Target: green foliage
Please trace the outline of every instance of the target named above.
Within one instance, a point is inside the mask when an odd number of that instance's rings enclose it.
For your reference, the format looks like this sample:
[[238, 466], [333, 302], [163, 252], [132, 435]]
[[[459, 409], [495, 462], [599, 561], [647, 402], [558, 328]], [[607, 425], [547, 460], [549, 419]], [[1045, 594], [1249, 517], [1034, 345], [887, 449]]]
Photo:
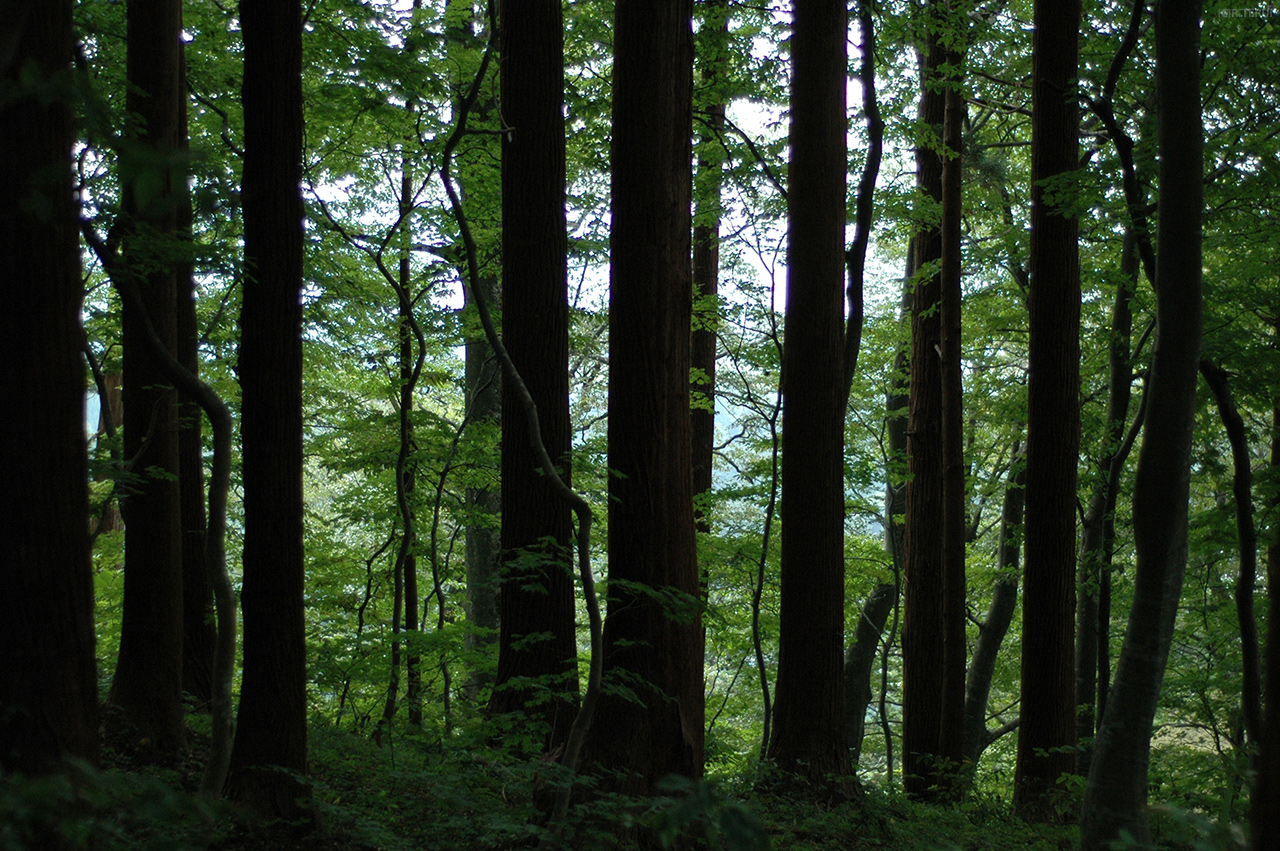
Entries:
[[[436, 170], [459, 90], [475, 72], [488, 24], [472, 2], [401, 4], [330, 0], [308, 5], [305, 64], [307, 249], [305, 340], [307, 611], [313, 766], [320, 802], [339, 836], [370, 847], [504, 848], [541, 839], [533, 801], [554, 772], [532, 759], [537, 739], [527, 728], [481, 717], [496, 656], [466, 615], [465, 530], [497, 522], [469, 505], [467, 491], [498, 484], [496, 426], [469, 420], [461, 348], [477, 331], [460, 295], [457, 223], [447, 214]], [[972, 796], [959, 808], [926, 808], [898, 799], [879, 740], [863, 749], [866, 801], [829, 808], [754, 792], [765, 697], [778, 653], [778, 519], [775, 514], [785, 241], [788, 21], [774, 7], [730, 4], [727, 38], [715, 36], [714, 4], [698, 4], [699, 64], [724, 63], [713, 80], [698, 76], [698, 106], [728, 101], [728, 128], [713, 139], [695, 115], [696, 156], [723, 168], [723, 195], [699, 175], [696, 210], [722, 218], [720, 295], [695, 303], [695, 323], [718, 331], [716, 480], [702, 507], [712, 526], [698, 541], [707, 599], [699, 602], [652, 589], [626, 589], [688, 617], [700, 610], [706, 630], [707, 773], [715, 782], [672, 788], [661, 801], [599, 799], [575, 811], [583, 832], [622, 818], [668, 837], [692, 828], [725, 848], [763, 847], [760, 826], [775, 847], [1038, 848], [1071, 841], [1070, 829], [1030, 828], [1007, 816], [1016, 738], [997, 739], [976, 766]], [[890, 450], [885, 399], [901, 382], [903, 271], [911, 232], [940, 213], [915, 187], [914, 147], [937, 142], [917, 118], [917, 46], [927, 25], [966, 42], [965, 254], [964, 311], [969, 612], [980, 619], [994, 586], [999, 508], [1025, 419], [1029, 148], [1030, 3], [1016, 0], [981, 21], [927, 20], [918, 2], [877, 5], [877, 89], [888, 128], [865, 288], [866, 318], [846, 429], [846, 635], [852, 635], [867, 593], [894, 573], [882, 546], [885, 483], [905, 478], [905, 460]], [[1203, 31], [1206, 130], [1206, 355], [1229, 371], [1251, 444], [1263, 542], [1276, 534], [1279, 481], [1268, 456], [1280, 363], [1275, 317], [1278, 174], [1275, 16], [1254, 16], [1210, 2]], [[119, 215], [122, 176], [190, 168], [195, 216], [193, 242], [203, 377], [234, 405], [240, 286], [241, 48], [234, 4], [186, 4], [191, 157], [167, 160], [121, 143], [134, 118], [124, 112], [124, 3], [79, 0], [75, 15], [83, 54], [77, 175], [85, 219], [104, 236]], [[1239, 626], [1232, 597], [1238, 564], [1228, 452], [1207, 396], [1197, 422], [1189, 571], [1153, 743], [1151, 778], [1160, 836], [1184, 847], [1233, 847], [1247, 802], [1248, 753], [1239, 718]], [[594, 0], [565, 5], [573, 481], [597, 507], [606, 505], [611, 4]], [[1082, 306], [1082, 458], [1101, 450], [1113, 300], [1122, 283], [1121, 246], [1128, 219], [1115, 146], [1086, 111], [1082, 169], [1049, 185], [1049, 202], [1080, 212]], [[0, 783], [0, 824], [28, 846], [64, 816], [68, 841], [118, 848], [140, 836], [195, 838], [201, 825], [178, 821], [164, 786], [111, 772], [98, 778]], [[398, 273], [403, 258], [413, 313], [423, 333], [423, 371], [412, 395], [415, 540], [419, 603], [415, 631], [394, 625], [397, 553], [403, 538], [395, 486], [401, 381]], [[457, 165], [486, 274], [500, 287], [499, 91], [490, 77]], [[1114, 90], [1115, 115], [1132, 138], [1143, 204], [1157, 199], [1151, 34], [1144, 30]], [[106, 682], [119, 644], [123, 534], [106, 531], [95, 539], [94, 576], [99, 668]], [[119, 369], [120, 307], [93, 258], [86, 258], [85, 335], [106, 371]], [[1081, 91], [1099, 98], [1129, 7], [1087, 3]], [[371, 740], [387, 697], [393, 643], [420, 662], [423, 726], [396, 720], [376, 746]], [[1110, 644], [1117, 653], [1133, 584], [1127, 471], [1117, 508]], [[992, 684], [991, 726], [1017, 715], [1020, 617], [1016, 615]], [[129, 482], [99, 437], [94, 468], [93, 505]], [[900, 659], [890, 646], [885, 687], [889, 732], [897, 737]], [[1135, 342], [1153, 316], [1150, 286], [1140, 280], [1133, 304]], [[1135, 411], [1153, 346], [1148, 341], [1131, 362]], [[239, 493], [232, 493], [229, 560], [238, 567]], [[861, 121], [851, 121], [850, 175], [862, 167]], [[1102, 471], [1082, 460], [1079, 493], [1084, 504]], [[704, 375], [693, 374], [695, 407], [711, 406]], [[595, 557], [603, 565], [608, 518], [600, 511]]]
[[190, 793], [174, 791], [171, 778], [114, 771], [99, 772], [84, 764], [72, 766], [67, 773], [40, 778], [0, 774], [0, 848], [11, 851], [57, 848], [76, 849], [182, 849], [207, 847], [228, 836], [230, 810], [226, 804], [213, 805]]

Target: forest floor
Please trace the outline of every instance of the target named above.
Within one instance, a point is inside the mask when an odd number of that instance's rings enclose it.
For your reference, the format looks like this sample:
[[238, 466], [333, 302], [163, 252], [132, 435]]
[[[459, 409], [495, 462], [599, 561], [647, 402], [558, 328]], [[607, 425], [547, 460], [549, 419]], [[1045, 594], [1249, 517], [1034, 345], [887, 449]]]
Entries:
[[[227, 802], [207, 803], [195, 795], [208, 745], [207, 720], [194, 716], [186, 750], [163, 760], [124, 734], [104, 735], [101, 771], [84, 770], [82, 778], [32, 781], [0, 776], [0, 849], [90, 848], [95, 849], [309, 849], [478, 851], [535, 847], [545, 836], [532, 800], [547, 790], [553, 768], [541, 759], [524, 757], [494, 743], [456, 736], [446, 741], [404, 733], [376, 744], [371, 738], [317, 723], [310, 728], [310, 776], [320, 828], [301, 836], [287, 825], [257, 823]], [[1079, 844], [1074, 826], [1032, 826], [1010, 815], [1007, 802], [975, 796], [957, 805], [929, 806], [870, 787], [856, 802], [818, 803], [804, 795], [767, 792], [758, 778], [725, 777], [713, 782], [673, 784], [668, 797], [639, 801], [600, 796], [571, 810], [567, 830], [577, 848], [627, 848], [635, 843], [615, 841], [620, 831], [638, 831], [657, 841], [691, 830], [704, 838], [695, 847], [741, 851], [748, 849], [960, 849], [982, 851], [1071, 849]], [[1162, 848], [1205, 848], [1202, 842], [1175, 824]]]

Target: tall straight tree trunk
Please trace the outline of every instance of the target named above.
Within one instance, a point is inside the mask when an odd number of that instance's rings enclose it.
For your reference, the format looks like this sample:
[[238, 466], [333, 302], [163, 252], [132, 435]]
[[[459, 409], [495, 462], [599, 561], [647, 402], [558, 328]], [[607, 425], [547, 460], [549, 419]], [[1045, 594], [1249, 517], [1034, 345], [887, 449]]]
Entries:
[[[178, 403], [179, 426], [178, 443], [181, 510], [183, 611], [183, 643], [182, 688], [199, 706], [207, 708], [214, 696], [213, 671], [217, 633], [212, 586], [205, 557], [206, 515], [205, 511], [203, 414], [198, 401], [184, 394]], [[195, 377], [199, 377], [199, 330], [196, 309], [196, 292], [191, 252], [193, 212], [189, 190], [184, 179], [177, 185], [176, 222], [177, 235], [185, 254], [176, 267], [177, 299], [177, 354], [179, 362]], [[187, 150], [188, 135], [184, 48], [180, 45], [180, 78], [178, 88], [178, 143], [182, 152]]]
[[[938, 270], [941, 259], [941, 232], [937, 225], [927, 225], [913, 236], [916, 276], [911, 313], [910, 398], [908, 420], [908, 484], [906, 488], [904, 531], [903, 694], [903, 774], [906, 793], [918, 798], [929, 796], [941, 722], [940, 696], [943, 678], [942, 545], [939, 520], [943, 508], [941, 402], [941, 277]], [[922, 86], [918, 118], [941, 139], [945, 108], [945, 92], [939, 85], [945, 53], [932, 36], [923, 49]], [[942, 191], [942, 161], [940, 153], [921, 146], [916, 150], [917, 184], [923, 196], [940, 206]]]
[[[397, 553], [404, 593], [403, 628], [406, 638], [406, 701], [410, 724], [422, 725], [422, 708], [420, 654], [414, 636], [420, 630], [417, 552], [417, 522], [415, 502], [417, 463], [411, 456], [415, 447], [412, 415], [415, 388], [421, 369], [422, 354], [414, 352], [414, 324], [410, 259], [407, 246], [402, 249], [397, 271], [399, 283], [398, 304], [399, 414], [398, 501], [401, 514], [402, 534], [400, 549]], [[410, 165], [406, 155], [402, 160], [400, 214], [407, 223], [412, 206], [412, 187]]]
[[[183, 650], [183, 572], [177, 395], [145, 346], [144, 318], [127, 307], [123, 310], [124, 452], [134, 477], [121, 504], [125, 525], [125, 577], [120, 649], [108, 702], [120, 708], [134, 740], [147, 740], [160, 752], [174, 752], [186, 742], [182, 696]], [[180, 196], [174, 183], [184, 180], [173, 159], [179, 150], [180, 56], [181, 6], [178, 0], [129, 0], [127, 7], [127, 109], [142, 122], [134, 154], [122, 157], [123, 207], [127, 221], [123, 261], [137, 270], [146, 312], [169, 353], [177, 353], [176, 279], [174, 262], [175, 208]]]
[[68, 757], [96, 763], [98, 752], [97, 693], [94, 650], [93, 591], [90, 565], [84, 403], [85, 377], [80, 309], [83, 293], [72, 180], [72, 146], [75, 134], [70, 100], [48, 98], [49, 85], [69, 75], [73, 53], [72, 3], [60, 2], [19, 4], [8, 13], [0, 56], [0, 184], [0, 288], [11, 309], [0, 312], [0, 356], [9, 371], [7, 394], [23, 406], [23, 415], [6, 418], [11, 436], [0, 443], [0, 462], [5, 472], [3, 515], [10, 525], [0, 540], [0, 676], [0, 771], [31, 775], [60, 770]]
[[[1257, 759], [1258, 775], [1250, 802], [1253, 848], [1270, 849], [1280, 845], [1280, 825], [1276, 824], [1275, 813], [1280, 810], [1280, 630], [1273, 629], [1269, 632], [1265, 654], [1263, 682], [1264, 692], [1263, 698], [1264, 714]], [[1268, 624], [1280, 624], [1280, 595], [1271, 590], [1280, 587], [1280, 532], [1274, 532], [1267, 550], [1266, 570], [1269, 593]], [[1270, 462], [1272, 470], [1280, 466], [1280, 405], [1273, 401]], [[1273, 497], [1271, 508], [1280, 507], [1280, 499]], [[1280, 338], [1280, 321], [1272, 329]], [[1273, 345], [1280, 345], [1280, 339], [1273, 338]]]
[[[467, 634], [465, 641], [469, 651], [491, 646], [499, 630], [501, 492], [498, 488], [473, 484], [466, 487], [465, 498], [469, 514], [464, 534], [464, 558], [466, 581], [465, 608], [469, 624], [478, 629]], [[475, 318], [475, 309], [464, 287], [466, 326], [464, 385], [471, 434], [481, 431], [497, 432], [501, 427], [502, 383], [500, 369], [493, 350]], [[452, 101], [456, 110], [471, 83], [471, 69], [477, 53], [475, 25], [475, 0], [448, 0], [445, 16], [449, 57], [455, 66], [465, 70], [452, 86]], [[458, 179], [464, 205], [473, 220], [480, 209], [491, 215], [500, 202], [492, 193], [499, 175], [465, 162], [460, 162]], [[478, 283], [488, 304], [496, 310], [501, 302], [501, 283], [491, 270], [482, 271]], [[470, 113], [475, 124], [485, 127], [495, 106], [491, 97], [483, 94], [473, 102]], [[469, 677], [465, 689], [475, 698], [481, 678]]]
[[1020, 719], [1014, 798], [1015, 809], [1026, 818], [1044, 822], [1060, 818], [1058, 803], [1066, 791], [1058, 782], [1075, 768], [1076, 721], [1074, 637], [1075, 604], [1077, 472], [1080, 432], [1079, 387], [1080, 286], [1078, 252], [1078, 219], [1061, 205], [1050, 205], [1055, 189], [1044, 182], [1067, 179], [1077, 170], [1079, 114], [1075, 83], [1078, 71], [1079, 0], [1038, 0], [1034, 3], [1028, 405], [1026, 516], [1026, 561], [1024, 583]]
[[624, 793], [651, 793], [667, 773], [696, 778], [703, 773], [704, 740], [703, 649], [692, 493], [689, 387], [691, 302], [692, 0], [619, 0], [615, 10], [613, 92], [609, 426], [609, 590], [604, 639], [604, 679], [633, 691], [633, 700], [605, 687], [581, 761], [621, 772], [608, 786]]
[[246, 275], [240, 319], [239, 375], [242, 393], [241, 420], [244, 503], [244, 536], [242, 605], [244, 637], [241, 697], [228, 781], [228, 795], [267, 815], [294, 820], [310, 816], [309, 789], [298, 777], [307, 771], [306, 666], [304, 612], [301, 290], [303, 270], [303, 210], [300, 190], [302, 146], [301, 49], [301, 12], [298, 0], [247, 0], [240, 5], [245, 61], [243, 91], [245, 150], [242, 186]]
[[707, 91], [701, 127], [695, 178], [692, 270], [695, 301], [692, 335], [693, 392], [694, 396], [692, 414], [694, 498], [699, 532], [710, 532], [707, 510], [713, 484], [713, 462], [715, 439], [715, 403], [716, 341], [720, 315], [717, 300], [719, 276], [719, 247], [724, 156], [720, 137], [725, 125], [725, 98], [721, 91], [728, 60], [728, 0], [708, 0], [704, 5], [705, 15], [697, 46], [702, 85]]
[[933, 784], [947, 797], [956, 797], [962, 790], [960, 767], [963, 759], [966, 644], [966, 587], [965, 560], [968, 523], [966, 519], [963, 402], [961, 355], [962, 249], [962, 135], [966, 106], [959, 87], [964, 55], [951, 49], [945, 62], [957, 71], [945, 96], [943, 144], [946, 150], [942, 171], [941, 338], [942, 379], [941, 388], [943, 489], [941, 542], [943, 667], [939, 698], [941, 705], [936, 753], [938, 757]]
[[1086, 777], [1092, 754], [1092, 742], [1104, 702], [1102, 698], [1109, 672], [1102, 663], [1109, 655], [1110, 627], [1109, 611], [1104, 619], [1102, 603], [1103, 589], [1109, 588], [1118, 472], [1129, 453], [1121, 447], [1131, 399], [1132, 368], [1130, 364], [1130, 346], [1132, 323], [1131, 303], [1139, 272], [1136, 242], [1131, 228], [1127, 228], [1122, 249], [1121, 276], [1112, 310], [1109, 359], [1107, 412], [1092, 493], [1082, 521], [1079, 588], [1077, 597], [1076, 664], [1077, 739], [1080, 745], [1077, 755], [1076, 773]]
[[844, 238], [846, 215], [846, 5], [814, 0], [795, 0], [793, 14], [788, 235], [787, 297], [783, 354], [783, 428], [781, 501], [781, 564], [779, 652], [770, 756], [781, 769], [826, 787], [836, 778], [837, 789], [846, 787], [851, 770], [843, 710], [844, 588]]
[[1202, 322], [1201, 265], [1201, 225], [1203, 198], [1203, 138], [1199, 86], [1199, 39], [1201, 8], [1199, 0], [1159, 0], [1155, 11], [1160, 207], [1157, 235], [1155, 288], [1158, 329], [1146, 395], [1147, 414], [1134, 484], [1133, 515], [1136, 568], [1134, 600], [1113, 688], [1106, 707], [1086, 788], [1081, 824], [1084, 849], [1103, 849], [1125, 829], [1139, 843], [1151, 842], [1146, 808], [1148, 765], [1152, 724], [1167, 661], [1187, 557], [1190, 456]]
[[[566, 484], [570, 481], [571, 421], [569, 415], [566, 184], [564, 117], [563, 11], [559, 0], [504, 0], [499, 9], [502, 63], [500, 70], [505, 120], [511, 131], [503, 136], [502, 155], [504, 342], [537, 407], [543, 442]], [[529, 422], [514, 385], [503, 382], [502, 521], [503, 581], [501, 587], [498, 673], [489, 706], [491, 713], [523, 711], [546, 723], [544, 744], [551, 748], [565, 740], [574, 717], [577, 689], [575, 607], [571, 561], [572, 528], [569, 505], [556, 494], [540, 471], [529, 437]]]

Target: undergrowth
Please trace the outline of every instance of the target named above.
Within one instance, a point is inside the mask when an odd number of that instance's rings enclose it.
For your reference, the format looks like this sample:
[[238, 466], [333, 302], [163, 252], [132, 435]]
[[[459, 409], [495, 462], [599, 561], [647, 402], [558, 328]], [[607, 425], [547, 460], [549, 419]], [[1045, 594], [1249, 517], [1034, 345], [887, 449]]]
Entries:
[[[642, 840], [651, 847], [691, 847], [737, 851], [829, 849], [901, 849], [905, 851], [1065, 850], [1078, 846], [1078, 830], [1071, 826], [1030, 825], [1013, 816], [1007, 801], [975, 794], [959, 805], [923, 805], [870, 785], [856, 800], [820, 803], [784, 783], [770, 783], [767, 765], [708, 781], [673, 780], [663, 784], [662, 797], [640, 800], [595, 792], [589, 781], [577, 780], [577, 803], [556, 839], [550, 838], [534, 800], [543, 800], [563, 778], [514, 725], [500, 738], [465, 731], [446, 737], [400, 728], [378, 741], [318, 722], [310, 730], [311, 778], [320, 831], [302, 840], [282, 826], [257, 824], [227, 802], [207, 802], [193, 794], [207, 739], [196, 729], [187, 753], [160, 763], [118, 738], [105, 742], [102, 769], [77, 764], [62, 776], [36, 779], [0, 775], [0, 849], [273, 849], [284, 848], [479, 851], [533, 847], [628, 848]], [[1238, 828], [1220, 828], [1199, 817], [1164, 808], [1154, 821], [1165, 849], [1222, 849], [1242, 847]]]

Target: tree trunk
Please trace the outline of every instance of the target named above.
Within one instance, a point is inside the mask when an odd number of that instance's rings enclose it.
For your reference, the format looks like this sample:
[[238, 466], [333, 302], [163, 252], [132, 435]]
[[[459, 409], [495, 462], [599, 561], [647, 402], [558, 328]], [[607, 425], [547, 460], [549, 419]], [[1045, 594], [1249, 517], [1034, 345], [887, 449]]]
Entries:
[[[912, 303], [912, 320], [908, 433], [908, 480], [904, 520], [903, 707], [903, 774], [906, 793], [919, 799], [928, 796], [938, 744], [943, 668], [941, 529], [938, 519], [942, 515], [941, 400], [941, 282], [937, 271], [941, 258], [941, 233], [936, 225], [918, 230], [913, 239], [917, 280]], [[945, 54], [932, 37], [923, 50], [922, 85], [919, 119], [941, 138], [945, 106], [944, 92], [937, 87]], [[941, 203], [942, 158], [939, 153], [919, 146], [916, 153], [917, 187], [935, 206]]]
[[770, 756], [782, 770], [834, 791], [853, 791], [843, 706], [844, 588], [844, 238], [846, 211], [846, 6], [817, 0], [797, 0], [794, 6], [792, 58], [786, 329], [783, 352], [783, 416], [779, 654]]
[[1080, 295], [1077, 218], [1069, 212], [1073, 192], [1061, 201], [1050, 201], [1061, 189], [1044, 183], [1068, 179], [1077, 171], [1079, 114], [1075, 84], [1078, 70], [1079, 1], [1037, 0], [1034, 6], [1031, 221], [1029, 275], [1029, 350], [1026, 517], [1026, 560], [1024, 580], [1020, 723], [1013, 806], [1023, 817], [1037, 821], [1057, 821], [1063, 816], [1058, 806], [1065, 791], [1058, 781], [1074, 771], [1076, 736], [1075, 664], [1075, 600], [1077, 473], [1080, 433]]
[[[1273, 849], [1280, 846], [1280, 825], [1276, 824], [1275, 813], [1280, 810], [1280, 630], [1271, 629], [1267, 642], [1264, 681], [1264, 710], [1263, 727], [1257, 759], [1258, 775], [1250, 802], [1253, 848], [1258, 849]], [[1280, 534], [1274, 533], [1267, 551], [1267, 578], [1269, 593], [1268, 624], [1280, 624], [1280, 595], [1271, 590], [1280, 587]], [[1273, 403], [1270, 466], [1273, 470], [1280, 466], [1280, 406]], [[1280, 336], [1280, 322], [1273, 330]], [[1273, 510], [1280, 500], [1273, 497]]]
[[[197, 400], [185, 394], [179, 399], [179, 423], [178, 444], [181, 505], [183, 616], [183, 691], [194, 699], [197, 706], [207, 710], [214, 694], [213, 671], [217, 632], [214, 608], [213, 588], [205, 558], [206, 515], [205, 511], [203, 413]], [[177, 235], [186, 254], [177, 265], [177, 358], [193, 377], [199, 377], [199, 330], [196, 309], [196, 295], [191, 250], [193, 212], [189, 190], [184, 179], [177, 186], [176, 223]], [[184, 49], [179, 44], [180, 77], [177, 89], [179, 130], [177, 140], [181, 149], [186, 151], [188, 139]]]
[[[702, 776], [704, 728], [703, 649], [692, 493], [689, 387], [691, 302], [691, 207], [692, 65], [691, 0], [619, 0], [616, 6], [613, 102], [609, 432], [609, 571], [608, 615], [604, 631], [604, 675], [607, 684], [581, 762], [621, 772], [607, 787], [628, 794], [652, 794], [659, 779], [669, 773], [694, 778]], [[617, 688], [629, 689], [635, 697], [628, 700]]]
[[80, 309], [83, 296], [70, 155], [75, 137], [70, 100], [48, 98], [48, 85], [68, 86], [73, 47], [71, 2], [18, 5], [8, 17], [0, 55], [0, 83], [7, 93], [0, 103], [0, 279], [9, 309], [0, 313], [0, 354], [9, 373], [8, 397], [23, 405], [23, 415], [6, 418], [12, 433], [0, 446], [5, 482], [2, 514], [10, 525], [0, 540], [0, 672], [0, 771], [33, 775], [62, 769], [66, 758], [98, 761], [97, 689], [94, 652], [93, 591], [88, 540], [88, 506], [84, 406], [85, 377]]
[[[563, 12], [559, 0], [505, 0], [499, 8], [504, 118], [511, 131], [503, 136], [502, 154], [504, 342], [537, 407], [543, 443], [567, 484], [570, 480], [571, 423], [569, 409], [565, 142], [563, 108]], [[565, 741], [574, 716], [578, 688], [570, 509], [541, 474], [529, 437], [529, 421], [512, 382], [503, 382], [503, 402], [501, 546], [503, 555], [498, 672], [488, 709], [495, 713], [522, 711], [546, 724], [542, 742], [548, 749]]]
[[966, 678], [964, 760], [970, 777], [984, 750], [994, 739], [986, 724], [990, 690], [1000, 649], [1016, 611], [1019, 579], [1019, 560], [1024, 524], [1025, 465], [1015, 444], [1012, 468], [1003, 498], [997, 555], [996, 580], [986, 618], [981, 625]]
[[1103, 718], [1086, 788], [1082, 817], [1082, 845], [1087, 849], [1104, 848], [1125, 829], [1139, 843], [1151, 842], [1146, 809], [1148, 765], [1152, 724], [1169, 651], [1187, 557], [1190, 456], [1202, 322], [1201, 245], [1203, 138], [1199, 90], [1199, 39], [1201, 4], [1196, 0], [1160, 0], [1155, 14], [1160, 206], [1156, 254], [1157, 335], [1146, 395], [1148, 411], [1135, 479], [1133, 515], [1136, 568], [1134, 600], [1114, 684]]
[[1241, 661], [1242, 665], [1241, 702], [1245, 733], [1250, 746], [1258, 742], [1262, 727], [1262, 695], [1258, 631], [1254, 607], [1254, 593], [1257, 569], [1257, 535], [1253, 513], [1251, 459], [1243, 420], [1230, 391], [1227, 373], [1220, 367], [1207, 360], [1200, 363], [1200, 370], [1213, 395], [1232, 450], [1233, 468], [1233, 492], [1239, 548], [1239, 571], [1234, 595], [1241, 639]]
[[306, 663], [304, 613], [301, 291], [303, 268], [303, 210], [300, 192], [302, 141], [301, 56], [301, 9], [296, 0], [253, 0], [240, 5], [245, 61], [243, 92], [245, 130], [243, 196], [246, 277], [244, 286], [238, 368], [242, 393], [241, 420], [244, 503], [244, 542], [242, 604], [244, 634], [241, 697], [227, 789], [230, 796], [269, 816], [309, 822], [312, 816], [307, 785], [298, 778], [307, 771]]
[[1121, 258], [1121, 280], [1112, 309], [1107, 410], [1093, 491], [1082, 522], [1076, 646], [1077, 738], [1080, 745], [1077, 755], [1076, 773], [1086, 777], [1092, 754], [1092, 742], [1104, 703], [1103, 694], [1110, 676], [1103, 659], [1109, 658], [1110, 625], [1109, 604], [1104, 618], [1102, 601], [1104, 588], [1109, 592], [1115, 504], [1120, 471], [1129, 453], [1122, 443], [1131, 397], [1132, 368], [1129, 361], [1132, 319], [1130, 303], [1136, 287], [1138, 271], [1136, 242], [1131, 229], [1126, 229]]
[[[906, 484], [902, 475], [907, 449], [908, 384], [904, 375], [910, 354], [908, 348], [900, 348], [895, 354], [893, 379], [886, 397], [886, 440], [888, 448], [885, 474], [889, 483], [885, 493], [884, 547], [891, 560], [896, 581], [877, 585], [865, 602], [853, 642], [847, 653], [845, 662], [846, 714], [852, 765], [857, 767], [865, 734], [865, 713], [872, 697], [870, 678], [881, 635], [890, 614], [899, 603], [900, 577], [904, 560], [903, 527], [895, 518], [902, 515], [905, 507]], [[909, 245], [901, 304], [900, 322], [911, 321], [914, 286], [914, 251]]]
[[[966, 106], [962, 95], [956, 87], [946, 91], [943, 143], [947, 151], [942, 170], [941, 341], [942, 376], [941, 387], [943, 487], [941, 538], [943, 666], [939, 698], [941, 705], [934, 783], [946, 798], [956, 797], [962, 790], [960, 770], [963, 757], [965, 668], [967, 658], [965, 561], [968, 526], [965, 501], [966, 467], [964, 461], [963, 392], [961, 362], [962, 194], [962, 132]], [[962, 69], [963, 55], [951, 50], [946, 61], [952, 68]], [[954, 86], [958, 86], [961, 72], [957, 70]]]
[[[464, 555], [466, 582], [465, 608], [469, 625], [474, 628], [464, 639], [467, 650], [472, 653], [491, 646], [498, 637], [500, 598], [500, 514], [502, 506], [500, 490], [472, 482], [464, 491], [468, 515], [465, 522]], [[494, 439], [501, 426], [501, 404], [503, 396], [500, 368], [492, 348], [475, 318], [475, 308], [464, 288], [466, 327], [464, 382], [470, 435], [489, 433], [482, 440]], [[449, 58], [463, 73], [452, 85], [452, 99], [455, 111], [472, 83], [471, 68], [476, 52], [475, 13], [477, 4], [472, 0], [448, 0], [445, 19]], [[496, 217], [500, 202], [494, 190], [500, 177], [487, 166], [460, 160], [458, 180], [467, 214], [473, 220]], [[502, 287], [497, 276], [487, 269], [480, 274], [477, 285], [482, 288], [485, 300], [496, 310], [501, 304]], [[472, 121], [481, 126], [487, 125], [495, 105], [486, 88], [473, 102], [470, 111]], [[466, 680], [465, 691], [474, 700], [487, 677], [472, 673]]]
[[698, 530], [704, 533], [711, 531], [708, 510], [713, 482], [713, 461], [715, 441], [715, 403], [716, 341], [720, 315], [717, 300], [719, 273], [719, 237], [724, 154], [720, 136], [724, 129], [726, 104], [722, 80], [728, 63], [728, 0], [708, 0], [703, 4], [705, 17], [699, 32], [698, 56], [703, 84], [709, 91], [699, 143], [695, 180], [692, 270], [695, 301], [692, 333], [693, 399], [692, 411], [693, 461], [693, 489]]
[[894, 583], [882, 583], [875, 586], [863, 605], [853, 641], [846, 655], [844, 663], [845, 698], [845, 725], [850, 751], [851, 766], [857, 767], [866, 733], [866, 711], [873, 697], [870, 677], [880, 644], [880, 639], [895, 603], [896, 587]]
[[[125, 525], [125, 582], [119, 654], [108, 701], [122, 710], [129, 737], [161, 752], [173, 753], [185, 743], [185, 722], [182, 698], [184, 600], [177, 397], [157, 360], [146, 350], [144, 319], [127, 306], [122, 310], [123, 362], [124, 451], [133, 479], [121, 504]], [[176, 279], [173, 260], [177, 183], [185, 181], [175, 159], [179, 146], [181, 5], [175, 0], [129, 0], [127, 7], [127, 110], [141, 119], [134, 153], [122, 156], [123, 209], [126, 217], [123, 262], [137, 271], [145, 310], [167, 351], [177, 353]]]

